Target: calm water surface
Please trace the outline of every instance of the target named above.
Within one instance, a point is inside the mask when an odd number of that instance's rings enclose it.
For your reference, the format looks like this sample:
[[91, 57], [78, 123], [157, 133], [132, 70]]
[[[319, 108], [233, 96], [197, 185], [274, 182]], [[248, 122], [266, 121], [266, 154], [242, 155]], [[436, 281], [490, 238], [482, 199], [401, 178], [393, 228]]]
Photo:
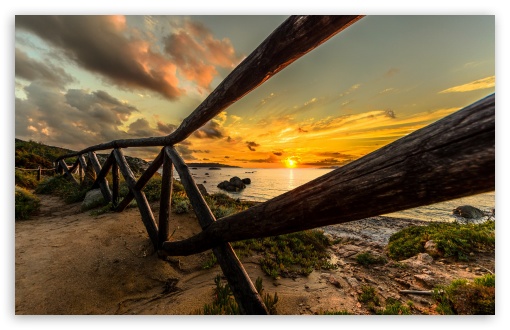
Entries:
[[[331, 171], [331, 169], [278, 169], [222, 168], [219, 170], [212, 170], [208, 168], [189, 168], [196, 182], [203, 184], [209, 193], [216, 193], [220, 192], [225, 193], [234, 198], [263, 202], [304, 184]], [[472, 205], [484, 211], [489, 211], [495, 207], [495, 191], [431, 205], [388, 214], [389, 216], [430, 221], [452, 221], [456, 219], [452, 214], [452, 210], [458, 206], [465, 205]], [[242, 178], [250, 178], [252, 183], [246, 187], [243, 191], [236, 193], [231, 193], [217, 188], [217, 184], [234, 176]], [[177, 174], [174, 175], [178, 178]]]

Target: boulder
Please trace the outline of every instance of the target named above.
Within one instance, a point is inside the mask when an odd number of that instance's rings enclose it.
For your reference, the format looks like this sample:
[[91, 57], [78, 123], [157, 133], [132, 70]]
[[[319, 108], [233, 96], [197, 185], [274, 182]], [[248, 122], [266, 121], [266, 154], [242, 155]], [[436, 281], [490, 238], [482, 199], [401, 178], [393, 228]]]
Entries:
[[105, 202], [104, 198], [100, 189], [94, 189], [87, 192], [85, 197], [82, 203], [81, 208], [83, 211], [87, 210], [104, 205], [106, 203]]
[[245, 178], [241, 180], [243, 181], [242, 182], [245, 184], [251, 184], [251, 179], [249, 178]]
[[453, 215], [455, 215], [468, 219], [474, 219], [479, 218], [485, 216], [484, 212], [472, 206], [467, 205], [463, 205], [458, 207], [453, 210]]
[[202, 196], [206, 197], [204, 196], [209, 196], [209, 194], [206, 189], [204, 185], [202, 184], [197, 184], [197, 186], [199, 190], [202, 195]]
[[217, 187], [224, 190], [231, 192], [236, 192], [240, 191], [246, 187], [242, 180], [239, 177], [235, 176], [236, 177], [232, 177], [229, 181], [224, 181], [218, 184]]

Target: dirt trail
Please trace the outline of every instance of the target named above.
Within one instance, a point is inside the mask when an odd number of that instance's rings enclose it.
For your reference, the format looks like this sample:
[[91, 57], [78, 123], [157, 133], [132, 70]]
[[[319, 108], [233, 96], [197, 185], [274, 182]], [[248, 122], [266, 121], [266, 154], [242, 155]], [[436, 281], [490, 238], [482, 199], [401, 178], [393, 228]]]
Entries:
[[[109, 213], [97, 216], [80, 211], [80, 204], [67, 205], [57, 197], [43, 195], [41, 199], [42, 207], [39, 215], [30, 220], [15, 222], [15, 314], [56, 314], [168, 314], [187, 315], [213, 300], [214, 277], [222, 272], [218, 266], [203, 271], [202, 266], [210, 256], [210, 252], [184, 257], [172, 257], [167, 262], [157, 257], [153, 250], [137, 209], [129, 209], [121, 213]], [[263, 278], [265, 292], [272, 294], [276, 291], [279, 297], [277, 308], [278, 314], [315, 314], [328, 310], [346, 310], [356, 314], [369, 314], [368, 310], [356, 300], [362, 285], [368, 284], [376, 288], [382, 299], [392, 297], [404, 301], [413, 300], [415, 314], [433, 313], [433, 302], [429, 296], [401, 295], [398, 290], [407, 289], [427, 290], [435, 283], [445, 283], [455, 278], [472, 278], [494, 270], [494, 255], [480, 255], [471, 263], [454, 263], [444, 260], [429, 262], [415, 258], [406, 262], [409, 266], [397, 267], [391, 262], [383, 266], [365, 268], [355, 262], [355, 256], [363, 250], [382, 255], [385, 244], [391, 233], [416, 222], [405, 220], [374, 218], [341, 225], [327, 227], [326, 232], [333, 238], [343, 237], [343, 242], [332, 247], [332, 260], [340, 267], [330, 271], [315, 271], [307, 277], [273, 280], [261, 271], [254, 256], [242, 262], [253, 281], [259, 276]], [[174, 239], [183, 239], [198, 233], [200, 229], [194, 216], [172, 214], [170, 233], [175, 229]], [[154, 207], [153, 212], [157, 218], [158, 210]]]

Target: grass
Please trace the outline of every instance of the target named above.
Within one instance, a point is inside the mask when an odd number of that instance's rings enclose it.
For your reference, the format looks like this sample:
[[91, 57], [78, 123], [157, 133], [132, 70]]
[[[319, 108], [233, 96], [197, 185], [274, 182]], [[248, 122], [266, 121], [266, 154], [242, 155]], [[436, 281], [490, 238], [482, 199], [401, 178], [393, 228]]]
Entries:
[[383, 265], [387, 263], [387, 261], [384, 257], [378, 256], [380, 257], [377, 257], [373, 255], [369, 252], [363, 252], [365, 253], [361, 253], [356, 256], [356, 260], [359, 264], [364, 266], [368, 266], [376, 264], [380, 264]]
[[495, 315], [495, 275], [488, 274], [480, 278], [476, 278], [471, 282], [465, 279], [459, 279], [452, 281], [448, 286], [439, 286], [434, 289], [433, 297], [437, 302], [436, 312], [445, 315]]
[[329, 262], [329, 255], [326, 248], [332, 244], [321, 230], [310, 230], [278, 236], [234, 242], [233, 247], [239, 256], [250, 256], [257, 253], [261, 255], [260, 265], [263, 271], [274, 279], [281, 277], [286, 277], [307, 276], [315, 269], [333, 269], [337, 267]]
[[15, 186], [15, 220], [24, 220], [29, 219], [32, 215], [37, 213], [40, 208], [40, 200], [30, 192], [23, 188]]
[[59, 196], [64, 199], [65, 203], [74, 203], [83, 201], [88, 190], [88, 187], [84, 186], [77, 186], [76, 184], [69, 181], [62, 176], [54, 176], [56, 177], [51, 177], [44, 180], [39, 183], [35, 190], [35, 194], [50, 194]]
[[15, 173], [15, 185], [19, 187], [30, 189], [33, 189], [37, 187], [38, 183], [36, 176], [36, 172], [32, 172], [17, 170], [16, 168]]
[[464, 261], [469, 260], [469, 254], [481, 250], [494, 250], [495, 246], [495, 221], [491, 220], [479, 224], [439, 223], [435, 223], [425, 226], [412, 226], [404, 229], [392, 235], [389, 240], [388, 249], [388, 253], [389, 257], [395, 260], [404, 260], [420, 253], [425, 252], [424, 246], [427, 241], [432, 240], [437, 244], [437, 254], [432, 257], [453, 257], [454, 259]]
[[[214, 297], [212, 304], [205, 304], [203, 308], [195, 311], [193, 314], [198, 315], [239, 315], [240, 311], [239, 307], [228, 284], [222, 283], [220, 275], [216, 275], [214, 282], [215, 282]], [[256, 280], [255, 287], [257, 291], [261, 296], [270, 314], [273, 315], [277, 314], [276, 305], [278, 301], [278, 297], [276, 293], [272, 296], [264, 292], [262, 280], [259, 276]]]

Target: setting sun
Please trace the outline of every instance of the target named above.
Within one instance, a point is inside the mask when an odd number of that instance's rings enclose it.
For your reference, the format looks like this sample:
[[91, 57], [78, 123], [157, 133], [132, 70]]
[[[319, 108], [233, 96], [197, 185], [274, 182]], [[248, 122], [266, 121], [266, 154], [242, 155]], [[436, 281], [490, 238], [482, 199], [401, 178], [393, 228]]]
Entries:
[[295, 168], [297, 166], [297, 162], [293, 159], [292, 158], [288, 158], [284, 160], [284, 163], [287, 168]]

